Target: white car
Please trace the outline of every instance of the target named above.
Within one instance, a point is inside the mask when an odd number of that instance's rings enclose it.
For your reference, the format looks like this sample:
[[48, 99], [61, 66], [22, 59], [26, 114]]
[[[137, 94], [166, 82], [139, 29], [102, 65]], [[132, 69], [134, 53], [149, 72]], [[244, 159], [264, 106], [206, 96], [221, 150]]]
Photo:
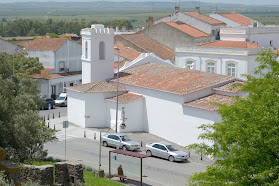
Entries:
[[186, 161], [188, 160], [188, 156], [186, 152], [180, 151], [175, 147], [172, 145], [168, 143], [163, 142], [160, 142], [156, 143], [147, 143], [145, 147], [145, 151], [147, 155], [152, 156], [160, 157], [166, 159], [167, 159], [172, 162], [177, 161]]
[[55, 105], [60, 106], [67, 106], [67, 93], [61, 93], [57, 99], [55, 101]]
[[114, 134], [107, 134], [102, 136], [101, 138], [101, 142], [105, 147], [110, 146], [118, 148], [122, 148], [124, 150], [130, 150], [132, 151], [141, 149], [139, 143], [132, 141], [128, 136], [121, 134], [116, 133]]

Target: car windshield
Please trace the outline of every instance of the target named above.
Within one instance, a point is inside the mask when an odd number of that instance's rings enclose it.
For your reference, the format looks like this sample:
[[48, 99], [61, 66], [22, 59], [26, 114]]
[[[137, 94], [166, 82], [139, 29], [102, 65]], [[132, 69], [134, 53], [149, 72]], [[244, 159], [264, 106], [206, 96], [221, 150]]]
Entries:
[[121, 136], [121, 140], [124, 141], [131, 141], [131, 139], [127, 136]]
[[46, 102], [52, 102], [52, 99], [46, 99]]
[[64, 100], [66, 98], [64, 97], [59, 97], [55, 100]]
[[171, 145], [166, 145], [166, 147], [167, 147], [169, 151], [177, 151], [179, 150], [175, 147]]

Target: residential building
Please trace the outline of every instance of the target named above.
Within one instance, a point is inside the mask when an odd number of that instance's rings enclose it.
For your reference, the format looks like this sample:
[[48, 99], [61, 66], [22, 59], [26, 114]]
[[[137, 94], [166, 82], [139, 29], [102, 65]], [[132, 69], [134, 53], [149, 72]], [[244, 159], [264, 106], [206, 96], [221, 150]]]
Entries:
[[[119, 109], [116, 108], [117, 80], [116, 75], [113, 71], [113, 30], [105, 28], [101, 25], [92, 25], [91, 28], [83, 29], [81, 33], [83, 39], [83, 43], [89, 43], [84, 45], [82, 55], [83, 66], [89, 67], [83, 69], [83, 84], [70, 87], [67, 88], [68, 94], [68, 120], [73, 123], [82, 127], [108, 127], [113, 129], [118, 128], [118, 132], [132, 132], [145, 131], [182, 145], [186, 145], [197, 142], [202, 142], [197, 138], [201, 131], [197, 128], [202, 124], [207, 124], [221, 121], [221, 117], [216, 111], [217, 107], [211, 104], [215, 102], [229, 104], [235, 100], [230, 96], [246, 96], [242, 93], [237, 92], [238, 87], [231, 89], [231, 85], [235, 82], [244, 82], [233, 77], [194, 70], [185, 69], [173, 66], [170, 62], [161, 60], [153, 54], [142, 54], [129, 65], [125, 65], [120, 69], [119, 80], [118, 97]], [[120, 126], [124, 119], [127, 127], [123, 130]], [[89, 48], [85, 46], [96, 46]], [[116, 114], [119, 119], [116, 121]]]
[[3, 39], [4, 38], [0, 38], [0, 52], [4, 52], [12, 54], [14, 54], [18, 52], [23, 50], [25, 48], [21, 46], [16, 44]]
[[173, 50], [175, 50], [175, 47], [180, 47], [187, 46], [198, 43], [202, 43], [214, 41], [215, 39], [213, 36], [201, 31], [182, 22], [160, 22], [160, 23], [150, 26], [147, 27], [143, 32], [145, 35], [164, 45]]
[[259, 52], [262, 48], [253, 43], [245, 41], [227, 41], [220, 40], [208, 43], [200, 44], [196, 46], [186, 47], [176, 47], [176, 66], [183, 68], [197, 70], [211, 73], [215, 73], [234, 77], [242, 79], [246, 79], [241, 74], [247, 74], [251, 75], [255, 67], [259, 65], [255, 60], [257, 57]]
[[41, 97], [51, 97], [55, 99], [59, 94], [65, 91], [65, 87], [72, 86], [77, 84], [81, 84], [81, 72], [82, 66], [80, 57], [81, 55], [81, 45], [77, 44], [77, 43], [66, 38], [37, 38], [29, 44], [26, 48], [29, 57], [38, 57], [40, 62], [42, 63], [45, 69], [41, 73], [40, 75], [37, 74], [32, 76], [38, 79], [38, 86], [41, 91]]

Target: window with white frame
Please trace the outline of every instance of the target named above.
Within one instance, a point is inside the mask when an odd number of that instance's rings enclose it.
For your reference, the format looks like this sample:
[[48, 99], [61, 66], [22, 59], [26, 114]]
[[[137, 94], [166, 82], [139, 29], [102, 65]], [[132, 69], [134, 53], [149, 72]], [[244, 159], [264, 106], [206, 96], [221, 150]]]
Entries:
[[234, 63], [228, 63], [227, 66], [227, 70], [228, 76], [231, 76], [236, 77], [236, 64]]
[[59, 62], [59, 72], [65, 71], [65, 63], [66, 62], [63, 61]]
[[194, 69], [195, 64], [194, 61], [190, 60], [186, 60], [184, 68], [190, 69]]
[[213, 62], [207, 62], [207, 72], [211, 73], [215, 73], [215, 63]]

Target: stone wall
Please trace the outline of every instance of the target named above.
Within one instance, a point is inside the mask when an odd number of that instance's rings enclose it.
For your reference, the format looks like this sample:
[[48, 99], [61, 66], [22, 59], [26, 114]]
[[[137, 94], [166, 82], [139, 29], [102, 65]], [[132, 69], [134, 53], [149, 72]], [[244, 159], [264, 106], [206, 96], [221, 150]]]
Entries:
[[55, 164], [55, 180], [57, 185], [66, 186], [74, 185], [78, 186], [80, 185], [84, 185], [83, 173], [83, 169], [81, 164], [77, 164], [72, 162], [61, 162]]
[[38, 166], [30, 165], [23, 165], [22, 169], [21, 170], [21, 179], [23, 182], [30, 181], [36, 182], [40, 184], [41, 185], [53, 185], [54, 178], [53, 175], [53, 171], [54, 167], [51, 165]]

